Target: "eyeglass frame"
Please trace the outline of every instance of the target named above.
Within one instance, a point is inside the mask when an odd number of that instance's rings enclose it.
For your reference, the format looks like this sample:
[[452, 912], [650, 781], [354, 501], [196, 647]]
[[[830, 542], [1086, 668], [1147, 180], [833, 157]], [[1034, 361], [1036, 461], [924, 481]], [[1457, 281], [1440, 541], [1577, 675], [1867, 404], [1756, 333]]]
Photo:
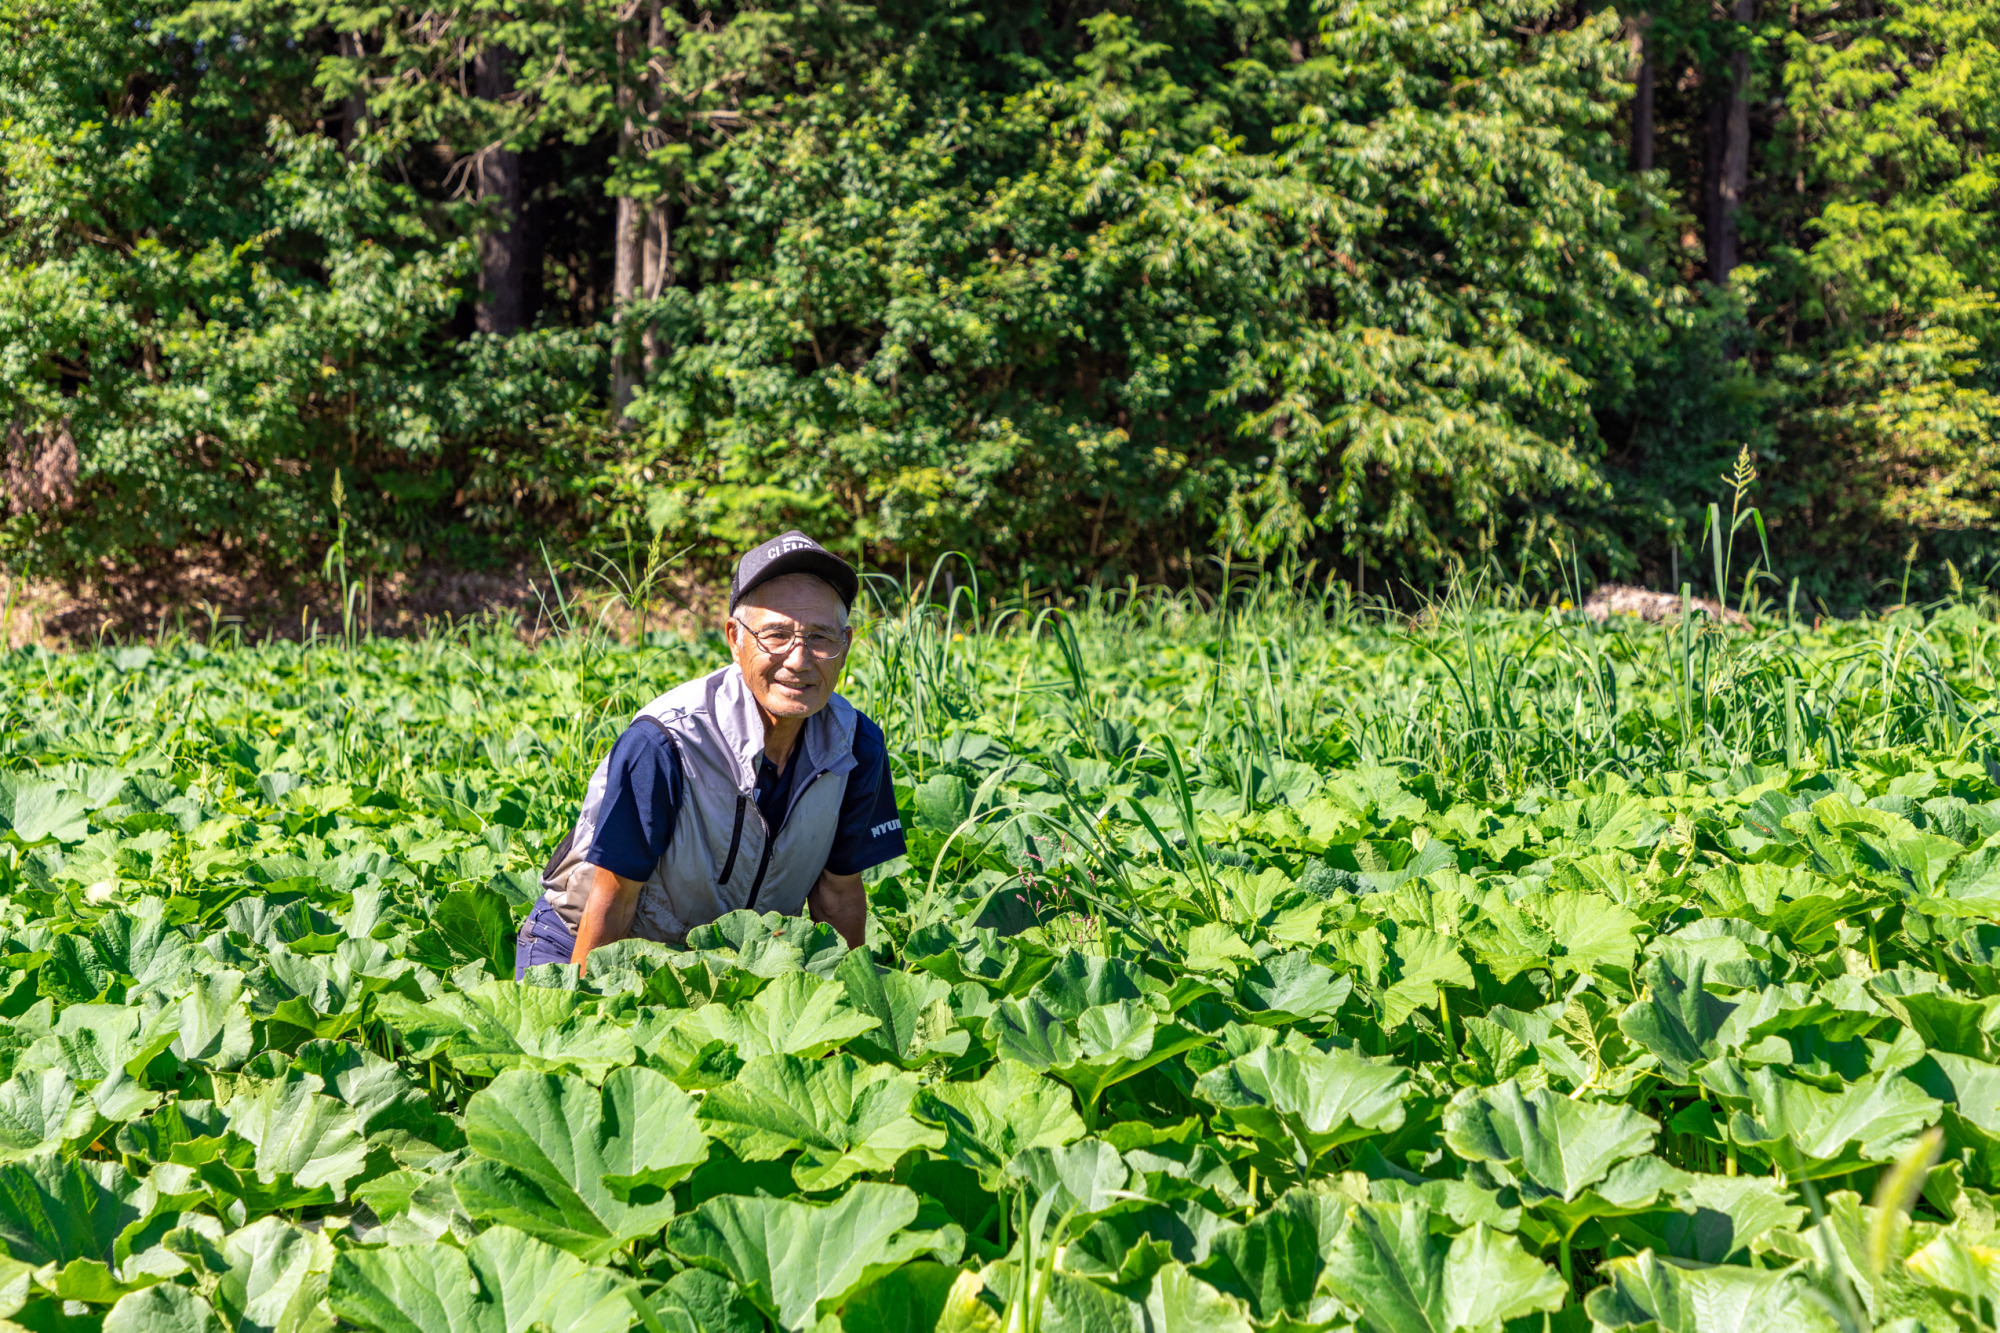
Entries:
[[[819, 630], [809, 630], [802, 626], [793, 625], [783, 646], [775, 650], [767, 645], [763, 637], [765, 633], [777, 632], [778, 626], [760, 632], [733, 613], [729, 619], [743, 630], [766, 656], [781, 659], [788, 657], [796, 646], [804, 644], [809, 658], [815, 661], [834, 661], [844, 657], [851, 648], [851, 638], [836, 638]], [[831, 639], [838, 644], [838, 651], [823, 657], [812, 649], [810, 640], [816, 636]]]

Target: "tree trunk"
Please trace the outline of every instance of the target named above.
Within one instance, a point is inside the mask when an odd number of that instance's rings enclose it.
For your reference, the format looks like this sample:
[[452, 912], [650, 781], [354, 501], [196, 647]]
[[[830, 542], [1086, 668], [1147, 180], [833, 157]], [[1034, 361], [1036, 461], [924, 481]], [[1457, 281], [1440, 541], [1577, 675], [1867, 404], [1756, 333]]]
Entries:
[[[1747, 190], [1750, 146], [1748, 86], [1749, 78], [1749, 52], [1745, 44], [1730, 57], [1730, 82], [1726, 98], [1717, 103], [1710, 115], [1710, 158], [1716, 162], [1714, 201], [1708, 248], [1711, 282], [1724, 284], [1740, 261], [1739, 213]], [[1731, 17], [1740, 28], [1748, 25], [1754, 17], [1754, 0], [1733, 0]]]
[[640, 378], [639, 358], [632, 344], [632, 330], [628, 325], [630, 304], [640, 296], [643, 273], [644, 210], [629, 196], [619, 196], [617, 204], [616, 232], [614, 239], [614, 326], [612, 396], [615, 417], [620, 425], [624, 425], [624, 413], [631, 401]]
[[[642, 293], [645, 219], [641, 207], [628, 193], [617, 198], [614, 246], [612, 381], [611, 392], [614, 420], [620, 427], [626, 426], [625, 411], [631, 401], [640, 374], [628, 320], [630, 304]], [[629, 167], [637, 151], [638, 81], [643, 77], [642, 68], [631, 59], [632, 38], [628, 27], [618, 34], [620, 81], [617, 96], [621, 113], [618, 153], [619, 164]]]
[[[643, 231], [643, 291], [647, 299], [656, 299], [673, 280], [669, 225], [666, 205], [663, 199], [656, 202], [646, 213]], [[664, 347], [656, 327], [649, 323], [642, 334], [643, 366], [645, 375], [650, 377], [664, 354]]]
[[[523, 322], [526, 251], [522, 212], [520, 154], [496, 143], [481, 151], [475, 161], [476, 189], [482, 204], [496, 216], [496, 225], [480, 237], [480, 299], [474, 312], [479, 331], [506, 335], [518, 331]], [[512, 56], [505, 48], [494, 46], [476, 56], [474, 72], [477, 96], [489, 102], [499, 102], [513, 92]]]
[[1632, 107], [1632, 133], [1631, 160], [1633, 171], [1642, 173], [1652, 170], [1654, 159], [1655, 80], [1656, 76], [1655, 54], [1651, 34], [1651, 15], [1641, 14], [1634, 21], [1638, 63]]
[[[646, 299], [655, 300], [673, 280], [667, 198], [663, 193], [655, 198], [645, 217], [642, 244], [642, 288]], [[666, 44], [661, 0], [651, 0], [649, 7], [648, 40], [650, 51], [663, 51]], [[648, 324], [643, 335], [643, 364], [645, 374], [650, 377], [664, 353], [656, 327]], [[648, 103], [657, 136], [659, 115], [664, 105], [664, 88], [658, 74], [649, 70], [650, 92]]]
[[[670, 235], [664, 198], [644, 206], [627, 194], [619, 196], [615, 240], [614, 296], [615, 316], [612, 397], [617, 420], [624, 425], [624, 413], [638, 386], [663, 353], [655, 329], [632, 329], [629, 308], [634, 301], [656, 298], [672, 278]], [[653, 54], [666, 46], [661, 0], [650, 0], [643, 52], [633, 53], [629, 29], [619, 34], [622, 80], [618, 95], [623, 114], [619, 145], [620, 161], [630, 168], [639, 156], [660, 145], [659, 129], [640, 120], [654, 121], [663, 104], [664, 89], [651, 66]]]
[[[343, 154], [348, 153], [365, 125], [367, 113], [365, 96], [358, 93], [343, 99], [339, 143]], [[337, 35], [337, 51], [341, 58], [358, 61], [365, 55], [362, 33], [357, 32], [342, 32]]]

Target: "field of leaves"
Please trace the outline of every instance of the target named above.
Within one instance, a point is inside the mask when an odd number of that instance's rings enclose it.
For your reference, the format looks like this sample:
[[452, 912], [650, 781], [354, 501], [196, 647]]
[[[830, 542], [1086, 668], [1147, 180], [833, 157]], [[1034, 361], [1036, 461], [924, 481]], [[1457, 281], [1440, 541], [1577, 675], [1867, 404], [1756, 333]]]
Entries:
[[847, 691], [888, 730], [912, 851], [871, 885], [870, 949], [851, 952], [824, 926], [740, 913], [697, 931], [684, 952], [634, 942], [513, 982], [513, 934], [593, 762], [641, 701], [723, 659], [715, 640], [622, 648], [580, 631], [529, 648], [503, 635], [222, 649], [189, 642], [0, 660], [0, 1327], [462, 1333], [795, 1330], [1628, 1330], [1991, 1328], [2000, 1292], [2000, 802], [1992, 697], [2000, 628], [1969, 606], [1821, 629], [1587, 622], [1579, 614], [1449, 605], [1413, 625], [1267, 594], [1220, 613], [1173, 601], [1090, 605], [1058, 617], [908, 610], [869, 621]]

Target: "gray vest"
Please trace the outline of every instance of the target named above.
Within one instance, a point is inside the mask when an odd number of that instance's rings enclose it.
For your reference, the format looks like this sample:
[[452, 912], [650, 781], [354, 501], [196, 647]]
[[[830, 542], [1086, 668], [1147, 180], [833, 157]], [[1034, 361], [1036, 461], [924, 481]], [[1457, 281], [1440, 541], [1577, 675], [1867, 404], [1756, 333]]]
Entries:
[[[683, 775], [683, 802], [666, 851], [640, 890], [631, 935], [679, 946], [690, 929], [738, 908], [796, 914], [827, 864], [853, 757], [857, 710], [839, 694], [806, 722], [798, 743], [788, 814], [774, 839], [755, 800], [754, 786], [765, 743], [764, 724], [740, 671], [734, 664], [679, 686], [639, 711], [663, 725]], [[575, 827], [558, 848], [542, 874], [545, 897], [574, 933], [591, 892], [593, 869], [583, 858], [592, 841], [607, 782], [608, 755], [591, 777]]]

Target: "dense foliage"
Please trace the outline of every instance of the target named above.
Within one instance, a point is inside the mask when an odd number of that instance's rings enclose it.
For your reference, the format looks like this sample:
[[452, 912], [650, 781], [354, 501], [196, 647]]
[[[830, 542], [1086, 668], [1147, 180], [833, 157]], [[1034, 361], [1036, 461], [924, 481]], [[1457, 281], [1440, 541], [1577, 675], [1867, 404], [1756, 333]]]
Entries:
[[369, 568], [651, 539], [722, 547], [773, 522], [798, 522], [887, 564], [967, 548], [1011, 578], [1188, 578], [1187, 551], [1298, 552], [1392, 583], [1495, 560], [1514, 577], [1553, 579], [1552, 540], [1597, 574], [1672, 571], [1739, 445], [1757, 453], [1778, 560], [1812, 594], [1853, 601], [1919, 553], [1986, 575], [1996, 495], [1992, 173], [1984, 158], [2000, 89], [1992, 0], [1626, 8], [1543, 0], [1253, 0], [1149, 6], [788, 1], [758, 7], [503, 0], [450, 10], [298, 0], [4, 0], [0, 79], [0, 357], [9, 505], [2, 557], [55, 572], [197, 544], [247, 568], [316, 571], [334, 536], [333, 481], [345, 478], [351, 559]]
[[576, 634], [529, 649], [509, 637], [215, 649], [195, 643], [5, 658], [0, 900], [0, 1317], [23, 1329], [603, 1331], [902, 1330], [1725, 1330], [1991, 1327], [1999, 1234], [2000, 771], [1992, 757], [1998, 636], [1973, 609], [1824, 630], [1620, 624], [1465, 607], [1401, 628], [1271, 599], [1219, 615], [1161, 602], [986, 629], [922, 613], [871, 621], [848, 688], [889, 733], [913, 854], [874, 878], [867, 951], [806, 920], [738, 913], [694, 933], [685, 951], [631, 942], [512, 981], [514, 932], [595, 757], [640, 700], [720, 658], [715, 641], [626, 650]]

